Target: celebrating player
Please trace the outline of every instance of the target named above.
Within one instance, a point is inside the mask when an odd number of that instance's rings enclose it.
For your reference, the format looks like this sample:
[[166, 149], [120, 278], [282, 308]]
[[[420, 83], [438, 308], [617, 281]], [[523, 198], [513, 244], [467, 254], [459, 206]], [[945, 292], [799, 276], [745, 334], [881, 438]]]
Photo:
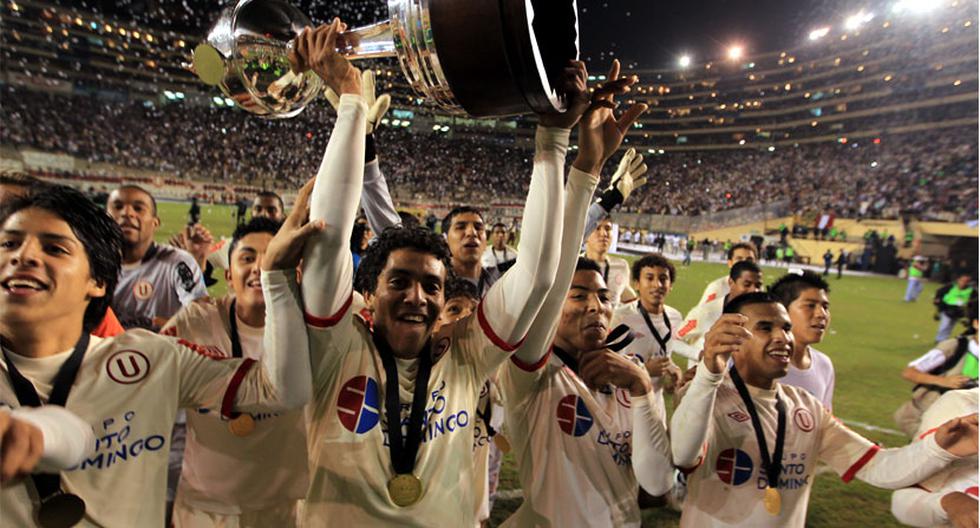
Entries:
[[716, 297], [710, 301], [696, 306], [690, 310], [677, 333], [678, 342], [674, 344], [677, 353], [688, 358], [688, 368], [697, 364], [704, 346], [705, 334], [722, 314], [725, 304], [731, 299], [745, 293], [756, 292], [762, 290], [762, 270], [751, 260], [744, 260], [734, 264], [731, 269], [727, 280], [729, 291], [725, 296]]
[[113, 308], [124, 328], [143, 328], [156, 331], [182, 307], [207, 294], [200, 267], [193, 257], [184, 250], [154, 243], [154, 236], [160, 225], [155, 198], [147, 191], [136, 185], [125, 185], [110, 193], [106, 210], [119, 226], [123, 236], [123, 265], [116, 291], [112, 293]]
[[[583, 117], [579, 130], [579, 152], [568, 177], [560, 262], [556, 282], [528, 334], [528, 338], [499, 375], [507, 413], [507, 427], [512, 441], [525, 500], [504, 526], [639, 526], [638, 481], [653, 495], [661, 495], [670, 488], [670, 462], [662, 400], [656, 400], [650, 379], [644, 368], [622, 354], [607, 349], [613, 306], [600, 266], [592, 260], [577, 258], [586, 212], [603, 164], [621, 143], [627, 129], [647, 109], [645, 104], [634, 105], [617, 119], [610, 108], [614, 92], [597, 90], [597, 106]], [[636, 78], [619, 79], [617, 61], [608, 77], [615, 83], [604, 88], [619, 91], [634, 83]]]
[[835, 373], [833, 363], [827, 355], [813, 348], [812, 345], [821, 342], [831, 323], [830, 302], [828, 298], [829, 286], [822, 277], [812, 271], [803, 271], [799, 273], [789, 272], [769, 287], [769, 291], [786, 309], [791, 320], [794, 340], [793, 355], [787, 374], [780, 382], [785, 385], [791, 385], [807, 390], [817, 398], [828, 410], [832, 410], [833, 393], [835, 384]]
[[844, 426], [810, 392], [776, 381], [787, 374], [793, 350], [793, 336], [790, 319], [784, 307], [768, 293], [756, 292], [735, 297], [726, 304], [725, 312], [707, 334], [703, 358], [671, 421], [673, 462], [688, 473], [688, 491], [681, 519], [681, 527], [743, 526], [748, 527], [801, 527], [805, 524], [807, 505], [818, 461], [830, 465], [847, 483], [855, 477], [878, 487], [896, 489], [918, 483], [959, 458], [977, 453], [977, 414], [951, 420], [923, 441], [899, 449], [883, 449]]
[[[233, 412], [276, 412], [301, 407], [310, 398], [311, 386], [307, 360], [268, 352], [257, 366], [249, 359], [214, 360], [207, 349], [137, 329], [107, 340], [88, 335], [90, 330], [102, 319], [119, 276], [123, 243], [119, 227], [99, 207], [71, 188], [54, 186], [41, 193], [18, 199], [4, 206], [0, 215], [0, 330], [4, 376], [0, 377], [0, 403], [10, 407], [63, 405], [95, 429], [96, 443], [77, 467], [39, 480], [19, 482], [0, 490], [0, 510], [10, 526], [32, 526], [53, 514], [66, 527], [82, 521], [91, 526], [161, 526], [164, 521], [165, 489], [170, 433], [178, 408], [209, 408], [228, 417]], [[277, 284], [265, 284], [270, 312], [292, 310], [293, 316], [279, 314], [277, 321], [291, 321], [302, 313], [292, 296], [276, 292]], [[266, 324], [266, 348], [283, 333], [303, 333], [303, 329]]]
[[677, 379], [680, 372], [670, 359], [676, 341], [673, 337], [673, 332], [681, 327], [683, 317], [679, 311], [665, 303], [666, 299], [675, 283], [676, 271], [672, 263], [661, 254], [648, 254], [634, 262], [632, 271], [636, 281], [639, 301], [619, 308], [615, 313], [613, 325], [626, 324], [631, 330], [634, 336], [634, 342], [624, 351], [639, 358], [645, 365], [652, 379], [656, 390], [663, 389], [663, 376], [669, 373]]
[[[727, 252], [727, 265], [730, 270], [737, 262], [746, 261], [756, 262], [758, 259], [757, 249], [754, 244], [747, 242], [740, 242], [730, 246]], [[697, 305], [708, 303], [718, 298], [722, 298], [729, 294], [730, 290], [729, 281], [729, 274], [716, 279], [707, 285]]]
[[[173, 518], [175, 527], [222, 526], [232, 524], [247, 526], [296, 526], [296, 502], [304, 497], [308, 484], [306, 461], [306, 431], [301, 412], [295, 411], [283, 414], [243, 413], [230, 419], [208, 409], [200, 409], [187, 415], [188, 434], [180, 480], [177, 490]], [[260, 278], [260, 270], [270, 243], [281, 225], [267, 217], [253, 216], [252, 220], [236, 229], [230, 244], [230, 265], [224, 275], [232, 291], [220, 299], [198, 300], [181, 310], [162, 328], [161, 333], [189, 340], [211, 352], [215, 357], [261, 359], [266, 309]], [[307, 201], [312, 185], [307, 185], [299, 196], [291, 216], [292, 222], [299, 222], [307, 213]]]
[[[978, 481], [977, 456], [961, 458], [928, 479], [911, 487], [895, 491], [892, 496], [891, 511], [899, 521], [906, 525], [926, 528], [935, 526], [976, 527], [978, 523]], [[944, 394], [924, 413], [922, 422], [915, 436], [919, 441], [933, 434], [945, 421], [977, 411], [980, 390], [973, 388], [964, 390], [954, 390]]]
[[[311, 484], [304, 506], [304, 523], [321, 524], [339, 519], [354, 525], [377, 524], [466, 526], [474, 524], [472, 420], [480, 390], [489, 375], [523, 339], [554, 280], [560, 236], [544, 231], [549, 226], [559, 226], [563, 207], [562, 171], [569, 130], [585, 107], [573, 103], [565, 114], [541, 117], [537, 146], [517, 264], [484, 295], [475, 315], [442, 327], [436, 336], [431, 330], [444, 304], [444, 285], [452, 270], [445, 241], [421, 227], [386, 229], [366, 252], [359, 268], [373, 315], [373, 330], [351, 313], [353, 264], [348, 245], [360, 194], [364, 169], [364, 142], [367, 107], [363, 99], [360, 74], [336, 50], [337, 35], [346, 28], [337, 19], [330, 25], [307, 31], [300, 37], [296, 52], [340, 97], [338, 115], [313, 191], [310, 217], [330, 227], [310, 240], [304, 256], [302, 288], [308, 326], [316, 399], [309, 409]], [[584, 68], [575, 67], [567, 76], [575, 88], [576, 103], [585, 95]], [[292, 336], [299, 342], [307, 341], [303, 334]]]

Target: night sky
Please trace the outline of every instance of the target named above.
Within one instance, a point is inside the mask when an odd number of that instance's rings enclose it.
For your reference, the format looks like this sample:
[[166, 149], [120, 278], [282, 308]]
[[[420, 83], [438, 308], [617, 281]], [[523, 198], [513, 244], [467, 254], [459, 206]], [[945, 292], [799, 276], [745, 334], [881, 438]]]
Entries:
[[[747, 54], [779, 50], [805, 44], [807, 32], [820, 25], [840, 26], [844, 18], [862, 8], [883, 11], [892, 0], [578, 0], [583, 56], [591, 64], [604, 65], [617, 56], [625, 65], [641, 68], [673, 68], [679, 55], [688, 52], [695, 63], [722, 57], [728, 45], [736, 41], [743, 45]], [[154, 27], [202, 35], [223, 2], [212, 0], [85, 0], [65, 3]], [[295, 4], [311, 16], [315, 22], [324, 22], [337, 13], [352, 25], [361, 25], [387, 18], [386, 0], [294, 0]], [[449, 0], [460, 3], [466, 0]]]

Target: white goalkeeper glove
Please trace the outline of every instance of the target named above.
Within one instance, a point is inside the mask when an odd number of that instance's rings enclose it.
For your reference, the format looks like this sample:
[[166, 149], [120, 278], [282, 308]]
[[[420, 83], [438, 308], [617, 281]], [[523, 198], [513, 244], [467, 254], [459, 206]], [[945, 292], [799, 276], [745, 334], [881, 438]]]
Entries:
[[604, 190], [600, 196], [598, 202], [607, 212], [611, 212], [614, 208], [622, 204], [634, 190], [646, 183], [647, 178], [643, 176], [649, 167], [643, 162], [643, 156], [637, 153], [634, 148], [629, 148], [622, 158], [616, 171], [612, 177], [609, 187]]
[[[368, 107], [366, 135], [372, 134], [390, 107], [391, 99], [390, 94], [384, 94], [376, 97], [375, 76], [374, 70], [368, 69], [362, 72], [362, 95]], [[326, 97], [335, 110], [339, 107], [339, 97], [333, 90], [328, 88], [325, 94]]]

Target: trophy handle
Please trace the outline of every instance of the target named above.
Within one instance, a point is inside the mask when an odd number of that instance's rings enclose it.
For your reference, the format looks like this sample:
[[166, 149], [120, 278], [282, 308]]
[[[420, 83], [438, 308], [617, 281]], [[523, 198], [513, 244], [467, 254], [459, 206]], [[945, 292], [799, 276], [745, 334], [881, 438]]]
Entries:
[[393, 57], [397, 55], [390, 19], [381, 22], [349, 30], [343, 33], [338, 43], [338, 52], [351, 60]]

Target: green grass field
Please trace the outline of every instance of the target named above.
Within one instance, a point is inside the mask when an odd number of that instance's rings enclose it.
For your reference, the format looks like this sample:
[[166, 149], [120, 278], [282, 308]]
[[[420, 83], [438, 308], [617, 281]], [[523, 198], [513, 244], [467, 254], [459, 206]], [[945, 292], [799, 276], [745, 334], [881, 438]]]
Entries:
[[[900, 372], [907, 363], [930, 348], [937, 324], [932, 318], [931, 298], [939, 285], [929, 284], [916, 304], [902, 303], [906, 282], [895, 278], [845, 276], [842, 280], [831, 279], [832, 324], [829, 334], [819, 348], [832, 358], [836, 369], [835, 414], [842, 419], [888, 429], [897, 429], [891, 417], [894, 410], [910, 396], [911, 385], [900, 379]], [[889, 513], [889, 493], [856, 481], [844, 485], [833, 472], [817, 476], [812, 494], [807, 525], [817, 527], [875, 527], [899, 526]], [[707, 282], [727, 272], [722, 264], [696, 263], [689, 267], [678, 267], [678, 279], [668, 300], [669, 304], [685, 313], [696, 302]], [[226, 206], [203, 206], [202, 221], [216, 236], [230, 236], [235, 221], [232, 209]], [[186, 223], [187, 204], [160, 203], [160, 212], [163, 223], [157, 240], [165, 241]], [[663, 509], [645, 511], [644, 526], [678, 526], [679, 514]], [[907, 438], [854, 426], [856, 431], [887, 447], [901, 446], [907, 442]], [[497, 500], [492, 517], [492, 526], [503, 520], [519, 505], [520, 500]], [[512, 460], [506, 459], [500, 486], [501, 490], [516, 489], [519, 485]], [[786, 270], [765, 267], [765, 282], [770, 283]], [[223, 280], [211, 289], [212, 295], [221, 295], [226, 291]]]

